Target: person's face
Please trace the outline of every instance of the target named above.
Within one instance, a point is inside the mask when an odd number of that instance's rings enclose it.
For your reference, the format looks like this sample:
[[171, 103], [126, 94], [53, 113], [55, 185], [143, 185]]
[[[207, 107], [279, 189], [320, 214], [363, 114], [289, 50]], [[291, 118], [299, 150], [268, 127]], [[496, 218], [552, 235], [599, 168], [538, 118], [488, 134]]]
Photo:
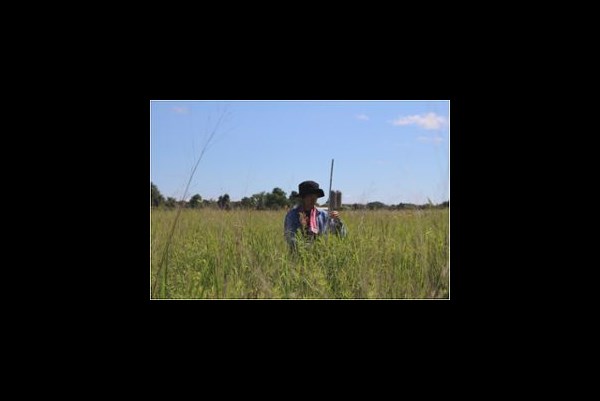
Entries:
[[316, 194], [312, 194], [308, 195], [305, 195], [303, 198], [303, 203], [305, 208], [308, 209], [313, 208], [315, 205], [318, 198]]

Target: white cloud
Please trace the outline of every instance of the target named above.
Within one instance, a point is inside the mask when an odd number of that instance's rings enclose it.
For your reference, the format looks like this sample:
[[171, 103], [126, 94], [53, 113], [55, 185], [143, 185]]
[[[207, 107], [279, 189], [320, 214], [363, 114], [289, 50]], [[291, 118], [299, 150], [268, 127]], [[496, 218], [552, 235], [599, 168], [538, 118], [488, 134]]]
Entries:
[[172, 106], [172, 111], [176, 113], [177, 114], [188, 114], [186, 113], [190, 110], [188, 108], [184, 106], [178, 107], [179, 106], [174, 106], [173, 108]]
[[370, 119], [367, 115], [363, 114], [360, 114], [356, 115], [356, 117], [358, 120], [364, 120], [366, 121]]
[[426, 136], [418, 136], [417, 139], [417, 141], [424, 143], [432, 143], [437, 144], [442, 142], [443, 140], [443, 138], [439, 136], [430, 137]]
[[444, 117], [437, 115], [436, 113], [430, 112], [431, 113], [423, 114], [413, 115], [402, 117], [392, 121], [392, 125], [399, 126], [415, 124], [422, 128], [430, 130], [435, 129], [441, 128], [442, 124], [446, 121]]

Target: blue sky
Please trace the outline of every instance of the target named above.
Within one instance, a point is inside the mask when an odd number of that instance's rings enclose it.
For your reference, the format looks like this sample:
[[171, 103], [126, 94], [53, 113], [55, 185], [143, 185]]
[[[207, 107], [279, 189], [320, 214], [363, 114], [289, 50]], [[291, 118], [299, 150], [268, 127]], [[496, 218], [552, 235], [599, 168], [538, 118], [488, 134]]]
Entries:
[[[263, 191], [271, 192], [274, 187], [280, 187], [288, 194], [303, 180], [315, 180], [327, 193], [331, 160], [335, 159], [332, 189], [342, 191], [344, 203], [380, 201], [387, 204], [408, 203], [426, 203], [428, 196], [435, 204], [449, 199], [449, 101], [166, 101], [151, 101], [151, 181], [156, 184], [163, 195], [181, 199], [191, 170], [219, 117], [224, 117], [201, 161], [188, 191], [187, 199], [198, 192], [204, 199], [215, 199], [227, 192], [233, 201]], [[327, 202], [325, 197], [318, 202]]]

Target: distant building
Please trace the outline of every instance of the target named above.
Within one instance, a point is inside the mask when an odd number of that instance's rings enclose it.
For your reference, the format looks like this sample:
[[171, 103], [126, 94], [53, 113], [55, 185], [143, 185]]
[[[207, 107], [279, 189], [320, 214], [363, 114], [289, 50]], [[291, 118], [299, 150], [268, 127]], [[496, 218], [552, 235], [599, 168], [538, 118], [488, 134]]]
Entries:
[[329, 195], [329, 200], [330, 204], [328, 205], [329, 209], [333, 210], [338, 209], [341, 207], [342, 203], [342, 195], [341, 191], [331, 191]]

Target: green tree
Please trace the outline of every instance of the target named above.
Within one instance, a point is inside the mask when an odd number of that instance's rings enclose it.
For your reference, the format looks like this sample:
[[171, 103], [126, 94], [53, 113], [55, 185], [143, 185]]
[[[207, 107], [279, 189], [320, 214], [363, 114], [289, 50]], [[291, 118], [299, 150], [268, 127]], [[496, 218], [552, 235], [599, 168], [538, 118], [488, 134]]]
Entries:
[[298, 200], [297, 195], [298, 197], [298, 192], [293, 190], [288, 198], [288, 205], [291, 206], [295, 205]]
[[386, 206], [384, 203], [377, 201], [375, 202], [371, 202], [367, 203], [367, 208], [370, 210], [376, 210], [384, 208], [386, 208]]
[[254, 197], [248, 198], [250, 197], [243, 197], [241, 201], [241, 204], [242, 208], [248, 209], [252, 209], [256, 207], [256, 200]]
[[280, 188], [277, 187], [273, 189], [272, 193], [266, 195], [265, 206], [270, 209], [278, 209], [286, 207], [288, 203], [288, 199], [285, 192]]
[[198, 194], [196, 194], [192, 196], [189, 201], [189, 207], [192, 208], [198, 208], [202, 207], [203, 203], [202, 202], [202, 197]]
[[165, 200], [163, 196], [158, 189], [156, 185], [151, 182], [151, 202], [152, 206], [157, 207], [161, 205], [165, 202]]
[[230, 208], [230, 198], [228, 194], [224, 194], [223, 196], [219, 196], [217, 203], [220, 209], [224, 209], [229, 210]]
[[265, 191], [252, 195], [252, 198], [254, 201], [255, 206], [257, 210], [262, 210], [266, 209], [266, 197], [267, 195]]
[[165, 203], [165, 206], [168, 208], [175, 208], [176, 204], [176, 199], [172, 197], [168, 197]]
[[352, 210], [362, 210], [366, 208], [367, 207], [363, 204], [355, 203], [353, 204], [352, 205]]

